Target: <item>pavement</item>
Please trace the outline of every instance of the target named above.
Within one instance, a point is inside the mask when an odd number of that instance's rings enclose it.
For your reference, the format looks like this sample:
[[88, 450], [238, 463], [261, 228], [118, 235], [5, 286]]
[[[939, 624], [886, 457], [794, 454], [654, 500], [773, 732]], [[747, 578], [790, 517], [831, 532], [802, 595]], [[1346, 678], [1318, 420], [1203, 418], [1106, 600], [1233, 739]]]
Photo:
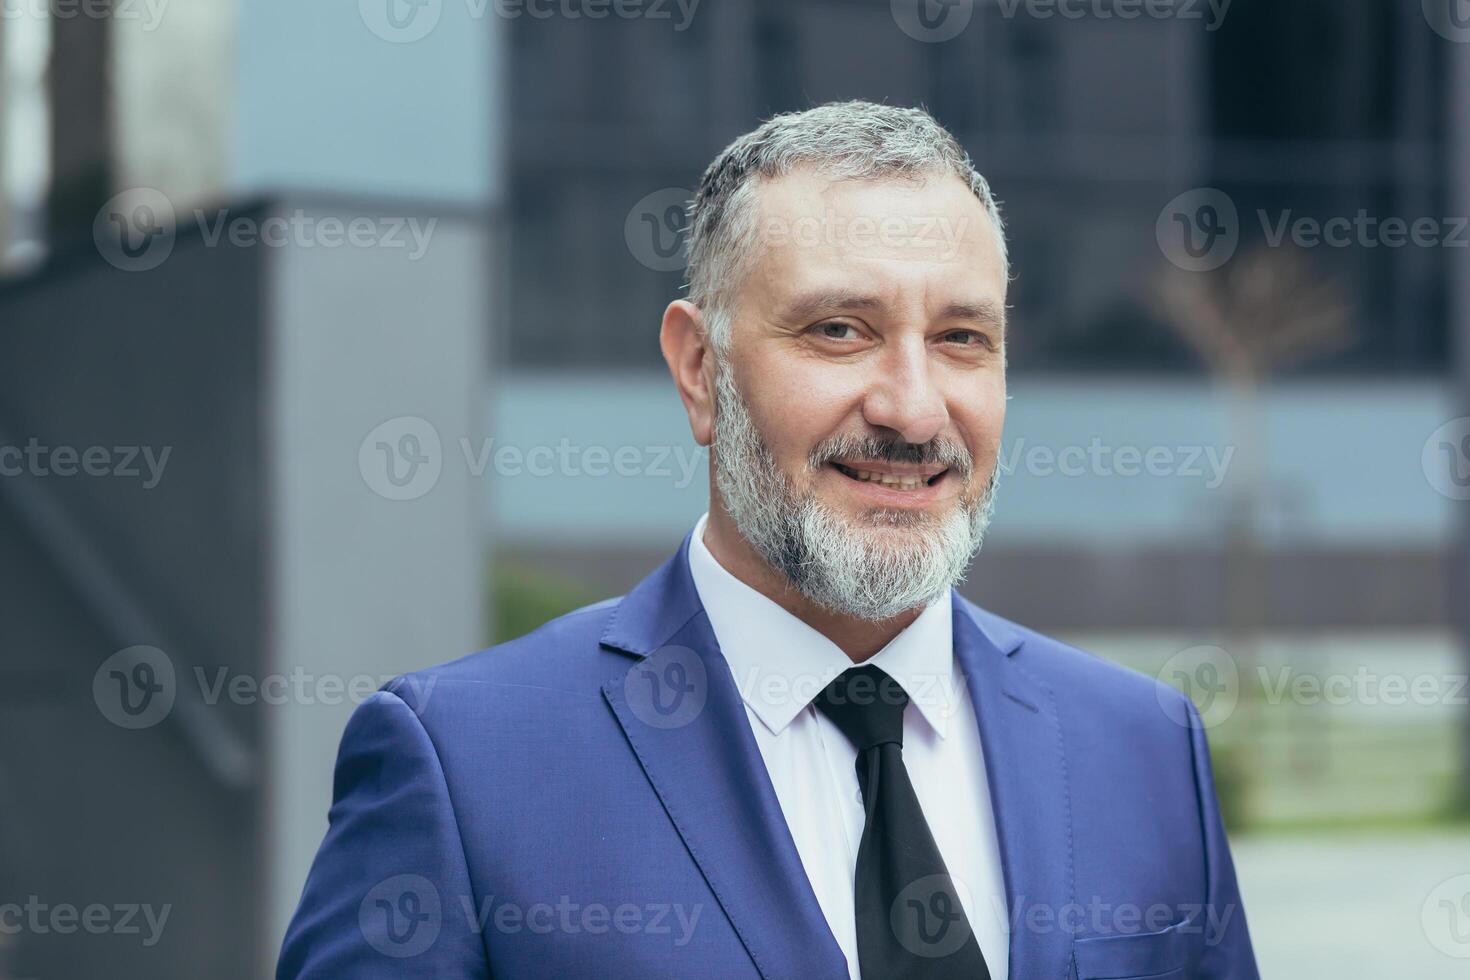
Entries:
[[1231, 843], [1262, 978], [1266, 980], [1312, 978], [1340, 980], [1449, 980], [1470, 978], [1470, 829], [1314, 835], [1242, 836]]

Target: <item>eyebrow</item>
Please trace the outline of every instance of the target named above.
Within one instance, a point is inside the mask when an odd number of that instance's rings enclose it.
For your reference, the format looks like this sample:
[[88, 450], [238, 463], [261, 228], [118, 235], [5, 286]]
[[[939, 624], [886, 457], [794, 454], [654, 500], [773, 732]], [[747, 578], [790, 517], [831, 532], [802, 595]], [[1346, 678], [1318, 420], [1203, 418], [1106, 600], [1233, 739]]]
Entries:
[[822, 313], [877, 310], [882, 308], [882, 302], [874, 296], [843, 291], [820, 291], [799, 296], [786, 307], [783, 318], [789, 321], [805, 321]]
[[[821, 291], [800, 296], [785, 308], [784, 319], [790, 322], [803, 322], [824, 313], [867, 311], [881, 310], [885, 304], [875, 296], [862, 293], [843, 291]], [[991, 326], [1004, 332], [1007, 322], [1005, 306], [982, 300], [975, 302], [958, 302], [947, 305], [941, 312], [941, 319], [968, 321]]]
[[942, 319], [953, 319], [970, 321], [992, 326], [1004, 332], [1007, 324], [1005, 308], [988, 301], [983, 301], [976, 303], [957, 303], [948, 305], [943, 312]]

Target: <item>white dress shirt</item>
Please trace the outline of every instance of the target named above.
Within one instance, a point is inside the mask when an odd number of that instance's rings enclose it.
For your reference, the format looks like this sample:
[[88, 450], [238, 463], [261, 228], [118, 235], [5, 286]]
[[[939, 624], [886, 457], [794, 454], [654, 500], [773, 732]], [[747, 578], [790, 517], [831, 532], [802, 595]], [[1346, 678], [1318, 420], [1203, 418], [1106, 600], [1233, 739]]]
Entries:
[[[865, 817], [855, 766], [857, 749], [811, 702], [829, 681], [854, 664], [833, 642], [724, 569], [703, 542], [707, 513], [696, 525], [689, 550], [690, 573], [742, 698], [751, 727], [800, 857], [826, 921], [846, 957], [852, 979], [859, 979], [854, 896], [855, 868]], [[903, 686], [911, 701], [904, 715], [903, 758], [922, 809], [994, 980], [1006, 980], [1008, 973], [1007, 906], [995, 824], [975, 713], [953, 651], [951, 595], [947, 591], [870, 660]]]

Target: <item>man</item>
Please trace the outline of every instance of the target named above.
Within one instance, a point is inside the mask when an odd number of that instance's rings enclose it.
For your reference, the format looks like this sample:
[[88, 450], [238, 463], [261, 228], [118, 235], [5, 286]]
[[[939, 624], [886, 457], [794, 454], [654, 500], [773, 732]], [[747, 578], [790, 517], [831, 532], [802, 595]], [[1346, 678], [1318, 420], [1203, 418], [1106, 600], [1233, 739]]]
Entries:
[[1180, 694], [989, 614], [953, 593], [990, 520], [1004, 417], [1007, 264], [1001, 219], [988, 187], [954, 139], [923, 111], [848, 102], [778, 117], [733, 143], [706, 171], [692, 207], [689, 298], [668, 305], [660, 345], [698, 443], [711, 446], [711, 505], [674, 556], [626, 596], [570, 613], [513, 642], [394, 682], [358, 708], [342, 741], [329, 828], [280, 958], [280, 977], [741, 977], [1248, 978], [1257, 976], [1197, 713]]

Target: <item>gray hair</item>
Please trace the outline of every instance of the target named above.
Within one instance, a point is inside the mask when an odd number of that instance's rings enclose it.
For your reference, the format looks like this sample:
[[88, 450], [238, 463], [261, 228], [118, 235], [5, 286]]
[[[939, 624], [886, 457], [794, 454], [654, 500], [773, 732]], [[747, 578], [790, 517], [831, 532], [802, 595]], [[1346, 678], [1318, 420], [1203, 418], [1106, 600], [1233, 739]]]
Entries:
[[834, 179], [922, 178], [938, 173], [959, 176], [984, 206], [997, 235], [1002, 263], [1009, 278], [1004, 228], [997, 203], [987, 183], [956, 139], [925, 110], [852, 101], [826, 104], [808, 110], [777, 115], [727, 146], [706, 169], [690, 208], [688, 251], [688, 298], [703, 311], [710, 342], [718, 353], [727, 350], [733, 318], [733, 298], [753, 256], [757, 229], [756, 188], [760, 180], [784, 176], [802, 165]]

